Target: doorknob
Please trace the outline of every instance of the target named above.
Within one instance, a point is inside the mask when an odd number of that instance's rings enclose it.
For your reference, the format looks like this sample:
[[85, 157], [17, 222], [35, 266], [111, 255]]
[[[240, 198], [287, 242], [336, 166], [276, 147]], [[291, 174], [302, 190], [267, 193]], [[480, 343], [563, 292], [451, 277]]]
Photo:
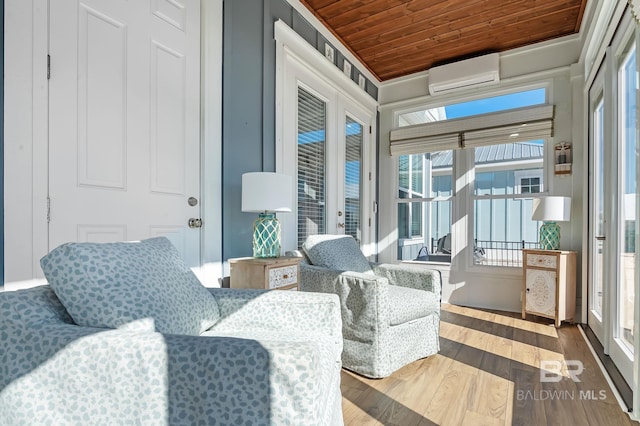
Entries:
[[202, 219], [198, 218], [190, 218], [188, 222], [188, 226], [191, 228], [201, 228], [203, 225]]
[[342, 211], [338, 211], [338, 215], [340, 218], [343, 214], [343, 212]]

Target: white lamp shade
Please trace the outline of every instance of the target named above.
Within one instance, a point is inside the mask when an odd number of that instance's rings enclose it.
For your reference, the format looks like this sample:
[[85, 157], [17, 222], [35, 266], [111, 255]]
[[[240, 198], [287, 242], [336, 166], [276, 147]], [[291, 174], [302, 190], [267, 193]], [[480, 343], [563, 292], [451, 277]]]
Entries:
[[292, 180], [290, 176], [278, 173], [262, 172], [255, 172], [242, 174], [242, 206], [241, 208], [243, 212], [291, 212], [292, 208]]
[[570, 220], [571, 203], [571, 197], [553, 196], [546, 197], [537, 199], [533, 199], [533, 207], [532, 220], [553, 222], [568, 221]]

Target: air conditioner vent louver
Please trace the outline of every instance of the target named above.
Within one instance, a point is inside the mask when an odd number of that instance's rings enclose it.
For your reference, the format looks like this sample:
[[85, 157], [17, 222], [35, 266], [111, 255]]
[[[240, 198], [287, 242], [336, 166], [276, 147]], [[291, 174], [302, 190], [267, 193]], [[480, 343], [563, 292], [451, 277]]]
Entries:
[[496, 53], [457, 62], [441, 66], [434, 67], [429, 70], [429, 91], [431, 95], [439, 94], [497, 83], [500, 79], [499, 72], [499, 55]]

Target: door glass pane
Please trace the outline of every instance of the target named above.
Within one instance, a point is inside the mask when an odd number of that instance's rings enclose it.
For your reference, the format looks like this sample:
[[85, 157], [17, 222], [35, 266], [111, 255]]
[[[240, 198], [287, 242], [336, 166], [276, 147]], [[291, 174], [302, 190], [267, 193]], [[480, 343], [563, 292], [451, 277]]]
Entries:
[[604, 132], [603, 128], [604, 118], [604, 105], [603, 100], [600, 100], [597, 105], [593, 114], [593, 128], [594, 148], [593, 152], [594, 156], [593, 160], [594, 166], [594, 185], [592, 211], [592, 215], [594, 223], [594, 230], [595, 236], [592, 247], [593, 270], [592, 289], [590, 300], [592, 311], [602, 318], [603, 296], [604, 264], [604, 171]]
[[345, 159], [345, 186], [344, 190], [345, 196], [344, 204], [345, 214], [345, 234], [353, 236], [360, 244], [361, 238], [361, 202], [362, 180], [362, 155], [363, 133], [363, 125], [346, 116]]
[[620, 276], [618, 292], [618, 330], [616, 334], [630, 351], [633, 351], [634, 292], [635, 262], [636, 207], [636, 111], [635, 78], [636, 62], [635, 47], [632, 47], [619, 70], [619, 97], [621, 105], [620, 112], [621, 159], [620, 163], [621, 171], [620, 187], [621, 204], [619, 220], [619, 226], [620, 234], [618, 239], [619, 243], [620, 262], [619, 269]]
[[298, 150], [297, 165], [298, 188], [297, 192], [298, 208], [298, 247], [301, 247], [307, 236], [326, 233], [325, 194], [325, 163], [326, 141], [326, 103], [303, 88], [298, 88], [298, 103], [297, 146]]

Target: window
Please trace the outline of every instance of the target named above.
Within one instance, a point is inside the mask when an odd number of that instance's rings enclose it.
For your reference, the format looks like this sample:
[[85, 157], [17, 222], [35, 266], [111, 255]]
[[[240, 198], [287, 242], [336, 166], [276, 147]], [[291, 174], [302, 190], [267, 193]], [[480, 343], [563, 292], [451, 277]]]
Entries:
[[476, 252], [473, 263], [494, 266], [520, 266], [522, 261], [521, 254], [522, 248], [535, 246], [538, 240], [539, 223], [531, 220], [532, 198], [524, 198], [518, 194], [540, 193], [543, 188], [542, 178], [543, 174], [544, 141], [533, 141], [521, 143], [492, 145], [475, 148], [474, 231], [474, 245]]
[[531, 177], [527, 178], [520, 178], [520, 193], [524, 194], [541, 193], [541, 182], [539, 177]]
[[426, 249], [431, 256], [431, 260], [450, 261], [450, 242], [451, 225], [453, 150], [428, 153], [405, 155], [399, 157], [398, 176], [399, 180], [398, 203], [398, 236], [399, 240], [398, 257], [407, 260], [414, 259]]
[[[521, 248], [537, 247], [539, 223], [531, 220], [532, 195], [545, 192], [544, 178], [545, 138], [551, 135], [553, 107], [544, 104], [547, 96], [545, 87], [444, 106], [397, 113], [398, 127], [391, 132], [391, 153], [398, 156], [398, 191], [397, 200], [398, 260], [416, 259], [419, 253], [424, 256], [424, 246], [428, 251], [428, 260], [450, 261], [452, 252], [452, 214], [454, 207], [454, 182], [468, 180], [473, 185], [465, 204], [473, 216], [470, 220], [473, 240], [466, 243], [467, 250], [472, 250], [473, 264], [491, 266], [521, 266]], [[460, 163], [469, 165], [454, 173], [454, 160], [457, 154], [474, 158]]]
[[[402, 199], [409, 199], [416, 198], [420, 199], [424, 197], [423, 189], [424, 185], [423, 183], [424, 155], [410, 155], [400, 157], [399, 162], [399, 168], [400, 184], [398, 196]], [[423, 223], [422, 211], [420, 203], [403, 203], [399, 205], [399, 238], [408, 239], [419, 237], [422, 235], [422, 221]]]
[[546, 88], [535, 89], [480, 99], [472, 101], [459, 103], [414, 111], [402, 112], [398, 117], [398, 126], [401, 127], [447, 120], [509, 110], [524, 107], [544, 104], [546, 101]]

